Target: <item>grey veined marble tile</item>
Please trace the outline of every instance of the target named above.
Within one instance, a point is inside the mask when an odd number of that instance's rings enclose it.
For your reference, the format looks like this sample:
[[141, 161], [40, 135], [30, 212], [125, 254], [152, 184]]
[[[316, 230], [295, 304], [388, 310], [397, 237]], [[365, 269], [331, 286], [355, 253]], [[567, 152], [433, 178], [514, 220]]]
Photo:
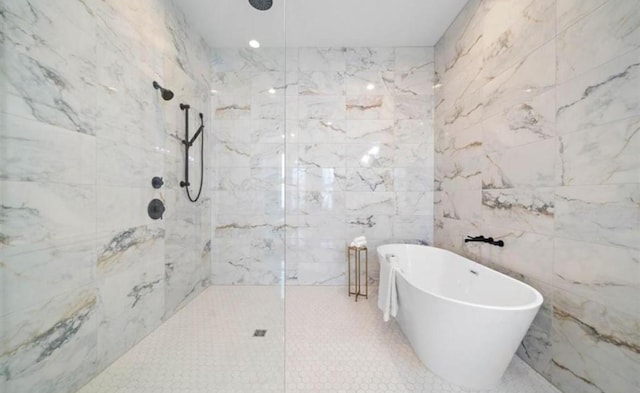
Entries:
[[299, 48], [298, 52], [299, 58], [299, 71], [346, 71], [346, 48]]
[[345, 75], [343, 72], [333, 71], [307, 71], [299, 73], [299, 95], [333, 95], [337, 96], [345, 94]]
[[572, 391], [599, 392], [629, 392], [637, 390], [637, 368], [640, 363], [640, 343], [637, 333], [638, 317], [623, 313], [583, 297], [560, 290], [555, 290], [553, 297], [553, 340], [552, 381], [558, 388]]
[[[0, 274], [3, 278], [3, 303], [0, 309], [0, 314], [20, 313], [43, 304], [61, 294], [69, 292], [81, 287], [86, 287], [91, 284], [95, 274], [96, 254], [94, 239], [73, 240], [56, 242], [49, 247], [43, 247], [31, 244], [23, 246], [8, 247], [3, 250], [3, 262], [0, 266]], [[39, 289], [34, 291], [34, 285]]]
[[3, 204], [0, 209], [0, 220], [2, 224], [2, 231], [0, 235], [3, 245], [16, 246], [39, 243], [43, 245], [62, 240], [77, 239], [86, 237], [95, 230], [96, 220], [95, 204], [96, 198], [96, 186], [82, 185], [67, 185], [55, 183], [17, 182], [2, 182], [3, 194]]
[[640, 182], [640, 117], [634, 117], [577, 132], [563, 135], [559, 138], [559, 151], [558, 174], [562, 185], [588, 185], [634, 183]]
[[515, 147], [501, 151], [488, 152], [482, 176], [483, 189], [493, 189], [523, 187], [550, 187], [555, 185], [555, 171], [556, 139], [548, 139], [543, 141]]
[[394, 63], [395, 70], [404, 71], [426, 71], [433, 70], [434, 58], [434, 52], [433, 47], [399, 47], [395, 49], [395, 65]]
[[484, 85], [482, 92], [484, 117], [488, 117], [500, 112], [518, 102], [524, 100], [528, 100], [553, 88], [556, 82], [554, 73], [555, 65], [555, 41], [552, 40], [529, 54]]
[[[565, 81], [583, 73], [599, 65], [609, 61], [630, 51], [640, 49], [640, 8], [637, 0], [620, 0], [616, 1], [610, 1], [577, 21], [563, 31], [559, 31], [557, 38], [557, 81]], [[561, 1], [558, 3], [565, 3], [568, 1]]]
[[394, 67], [394, 48], [361, 47], [362, 48], [347, 48], [346, 51], [347, 73], [351, 74], [363, 71], [393, 71]]
[[96, 360], [96, 333], [99, 324], [100, 306], [96, 290], [92, 288], [83, 288], [68, 292], [56, 297], [43, 304], [3, 317], [3, 342], [8, 344], [0, 357], [0, 364], [5, 371], [2, 382], [8, 392], [51, 392], [77, 389], [89, 379], [97, 371]]
[[[96, 166], [96, 138], [90, 135], [70, 131], [66, 129], [37, 121], [33, 121], [11, 115], [1, 114], [3, 118], [3, 129], [0, 135], [0, 142], [4, 148], [0, 161], [0, 179], [7, 180], [30, 181], [59, 182], [70, 184], [91, 184], [95, 182]], [[76, 165], [79, 161], [83, 165]]]
[[629, 248], [606, 246], [584, 241], [556, 238], [554, 242], [554, 254], [553, 282], [555, 287], [571, 292], [631, 315], [640, 315], [640, 251]]
[[553, 38], [555, 34], [555, 22], [556, 0], [539, 0], [535, 1], [522, 1], [510, 2], [492, 1], [485, 3], [487, 12], [484, 21], [483, 75], [484, 80], [491, 80], [499, 75], [515, 63], [519, 62], [531, 52]]
[[505, 106], [502, 111], [482, 121], [482, 140], [484, 151], [502, 150], [513, 147], [541, 141], [552, 138], [556, 135], [555, 120], [555, 88], [549, 91], [526, 100], [522, 100], [513, 105]]
[[556, 211], [554, 199], [554, 193], [552, 188], [543, 188], [529, 189], [482, 190], [482, 216], [486, 223], [493, 226], [533, 232], [544, 234], [553, 234]]
[[3, 76], [8, 82], [8, 93], [5, 98], [6, 112], [86, 134], [95, 135], [96, 103], [96, 64], [95, 41], [96, 37], [95, 24], [95, 9], [85, 4], [79, 4], [69, 0], [57, 3], [44, 3], [34, 7], [22, 2], [3, 4], [4, 40]]
[[640, 115], [640, 103], [638, 89], [640, 85], [640, 50], [635, 50], [587, 72], [557, 87], [557, 129], [559, 134], [567, 133], [582, 130], [626, 118]]
[[347, 168], [347, 191], [367, 191], [374, 192], [393, 191], [393, 169], [389, 168]]
[[354, 120], [371, 120], [376, 119], [381, 120], [394, 118], [394, 97], [387, 95], [367, 95], [363, 96], [348, 96], [346, 99], [346, 113], [347, 119]]
[[556, 235], [573, 239], [589, 241], [605, 245], [622, 246], [640, 250], [640, 210], [639, 206], [640, 196], [640, 184], [628, 184], [626, 185], [589, 186], [561, 187], [556, 190], [555, 205], [556, 209], [555, 218], [555, 227]]

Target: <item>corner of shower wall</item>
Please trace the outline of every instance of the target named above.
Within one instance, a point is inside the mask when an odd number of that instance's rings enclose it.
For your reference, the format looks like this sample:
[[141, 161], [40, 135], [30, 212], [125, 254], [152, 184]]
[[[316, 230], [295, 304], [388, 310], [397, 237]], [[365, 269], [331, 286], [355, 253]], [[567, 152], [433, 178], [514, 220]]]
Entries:
[[[173, 110], [164, 112], [165, 146], [165, 170], [167, 194], [172, 209], [168, 209], [166, 217], [165, 254], [164, 276], [165, 286], [165, 309], [163, 319], [168, 318], [209, 285], [211, 245], [211, 189], [209, 173], [211, 169], [209, 162], [211, 156], [210, 141], [213, 137], [210, 113], [209, 60], [210, 49], [201, 36], [189, 25], [175, 0], [166, 0], [165, 35], [164, 42], [171, 43], [164, 52], [164, 79], [173, 86], [177, 99], [171, 103]], [[185, 156], [184, 152], [185, 112], [179, 109], [180, 102], [190, 105], [189, 123], [191, 136], [199, 125], [198, 113], [204, 114], [204, 170], [202, 196], [194, 203], [187, 198], [185, 189], [178, 185], [184, 177]], [[196, 192], [199, 184], [200, 172], [199, 141], [190, 152], [190, 189]]]

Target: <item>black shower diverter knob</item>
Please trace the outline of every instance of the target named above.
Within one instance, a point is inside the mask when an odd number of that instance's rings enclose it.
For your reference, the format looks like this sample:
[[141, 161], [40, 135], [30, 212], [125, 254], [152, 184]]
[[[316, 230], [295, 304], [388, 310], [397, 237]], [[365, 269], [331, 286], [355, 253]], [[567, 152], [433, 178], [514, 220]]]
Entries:
[[162, 187], [164, 183], [163, 178], [161, 177], [155, 176], [157, 177], [153, 177], [152, 182], [152, 186], [154, 189], [158, 189]]

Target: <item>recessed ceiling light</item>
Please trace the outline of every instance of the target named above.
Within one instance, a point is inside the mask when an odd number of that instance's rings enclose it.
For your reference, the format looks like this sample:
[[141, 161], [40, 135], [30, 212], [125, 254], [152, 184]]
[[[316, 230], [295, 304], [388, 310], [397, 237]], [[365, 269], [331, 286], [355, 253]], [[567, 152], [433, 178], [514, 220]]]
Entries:
[[373, 90], [375, 87], [376, 86], [372, 83], [368, 83], [370, 84], [367, 84], [366, 88], [369, 90]]
[[210, 94], [217, 94], [218, 91], [214, 89], [213, 88], [210, 92], [212, 93]]
[[250, 40], [249, 42], [249, 46], [256, 49], [260, 47], [260, 43], [256, 40]]
[[273, 88], [271, 88], [267, 91], [271, 94], [275, 94], [276, 92], [277, 91]]

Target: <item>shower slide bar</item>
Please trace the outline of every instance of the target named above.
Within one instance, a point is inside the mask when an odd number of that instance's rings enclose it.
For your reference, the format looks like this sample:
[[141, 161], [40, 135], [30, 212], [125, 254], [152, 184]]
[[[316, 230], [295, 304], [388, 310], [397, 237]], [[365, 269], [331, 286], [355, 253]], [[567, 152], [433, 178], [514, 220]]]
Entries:
[[[180, 187], [185, 188], [188, 197], [191, 202], [195, 202], [199, 199], [203, 187], [204, 171], [204, 127], [203, 114], [199, 112], [199, 116], [201, 124], [197, 131], [191, 139], [189, 137], [189, 113], [190, 105], [181, 103], [179, 108], [185, 112], [185, 139], [181, 141], [185, 146], [185, 171], [184, 180], [180, 182]], [[190, 184], [189, 179], [189, 150], [193, 145], [193, 144], [200, 135], [202, 135], [201, 146], [201, 152], [200, 184], [198, 192], [194, 199], [191, 195], [189, 188]]]

